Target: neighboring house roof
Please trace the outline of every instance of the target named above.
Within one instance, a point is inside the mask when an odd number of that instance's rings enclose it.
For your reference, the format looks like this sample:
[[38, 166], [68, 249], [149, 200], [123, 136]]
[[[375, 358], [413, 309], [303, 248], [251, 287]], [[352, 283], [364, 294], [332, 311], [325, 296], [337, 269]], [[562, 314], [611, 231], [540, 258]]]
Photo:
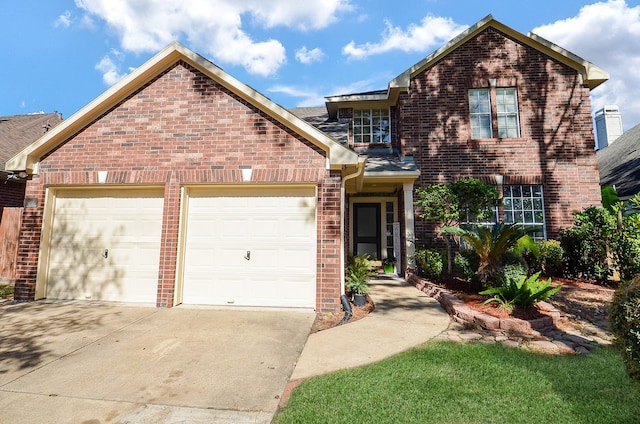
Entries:
[[36, 114], [30, 114], [0, 117], [0, 171], [4, 170], [5, 164], [8, 160], [61, 122], [63, 118], [57, 113], [40, 113]]
[[640, 124], [624, 133], [612, 143], [606, 147], [597, 151], [598, 162], [600, 174], [600, 182], [601, 186], [610, 185], [614, 186], [621, 200], [625, 200], [640, 192]]
[[408, 89], [412, 78], [435, 64], [456, 49], [488, 28], [492, 27], [506, 34], [518, 42], [531, 47], [556, 60], [576, 70], [581, 76], [583, 82], [593, 89], [609, 79], [609, 74], [605, 71], [591, 63], [547, 40], [533, 33], [525, 35], [509, 27], [494, 19], [492, 15], [489, 15], [460, 34], [434, 52], [399, 75], [388, 84], [388, 90], [346, 95], [340, 95], [327, 97], [327, 106], [330, 116], [335, 117], [341, 102], [353, 102], [386, 101], [394, 105], [400, 92]]
[[351, 151], [305, 121], [289, 112], [252, 88], [236, 80], [210, 61], [188, 49], [175, 41], [153, 57], [61, 124], [30, 145], [8, 161], [5, 166], [7, 170], [25, 170], [32, 172], [42, 157], [136, 91], [179, 61], [184, 61], [247, 102], [257, 108], [327, 153], [327, 168], [342, 170], [344, 165], [357, 168], [360, 164], [357, 153]]

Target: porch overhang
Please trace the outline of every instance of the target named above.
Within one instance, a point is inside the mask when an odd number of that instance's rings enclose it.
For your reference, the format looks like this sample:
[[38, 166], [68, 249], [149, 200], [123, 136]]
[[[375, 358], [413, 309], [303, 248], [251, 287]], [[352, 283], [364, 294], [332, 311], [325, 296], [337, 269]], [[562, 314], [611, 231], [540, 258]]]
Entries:
[[403, 188], [406, 183], [412, 183], [419, 178], [420, 174], [419, 170], [411, 158], [406, 158], [402, 159], [395, 156], [373, 156], [367, 158], [364, 171], [359, 177], [349, 181], [346, 187], [347, 194], [366, 193], [394, 193]]

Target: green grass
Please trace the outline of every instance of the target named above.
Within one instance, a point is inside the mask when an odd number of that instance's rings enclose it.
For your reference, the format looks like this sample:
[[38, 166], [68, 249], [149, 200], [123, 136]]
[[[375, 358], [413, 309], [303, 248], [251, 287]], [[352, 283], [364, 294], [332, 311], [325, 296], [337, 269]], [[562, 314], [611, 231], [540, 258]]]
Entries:
[[581, 356], [543, 355], [495, 344], [468, 344], [434, 341], [422, 347], [369, 366], [335, 373], [307, 380], [296, 389], [288, 403], [277, 413], [274, 424], [291, 423], [464, 423], [640, 423], [640, 384], [629, 378], [618, 352], [612, 348], [603, 347]]
[[14, 292], [14, 288], [13, 285], [4, 284], [0, 284], [0, 299], [8, 298], [12, 296]]

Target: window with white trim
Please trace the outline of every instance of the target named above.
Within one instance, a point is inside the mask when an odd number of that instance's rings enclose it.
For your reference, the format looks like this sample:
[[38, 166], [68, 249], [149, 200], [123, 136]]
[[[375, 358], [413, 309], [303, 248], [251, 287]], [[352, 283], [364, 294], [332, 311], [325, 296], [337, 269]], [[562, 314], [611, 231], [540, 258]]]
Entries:
[[386, 143], [391, 141], [390, 136], [390, 121], [388, 108], [383, 108], [379, 109], [353, 109], [353, 131], [354, 143]]
[[503, 187], [504, 224], [520, 224], [530, 230], [529, 235], [536, 240], [545, 240], [545, 221], [543, 195], [543, 188], [539, 185], [516, 185], [508, 186]]
[[468, 93], [469, 99], [469, 107], [471, 130], [472, 139], [489, 138], [494, 138], [493, 120], [492, 118], [495, 114], [497, 126], [497, 136], [500, 138], [520, 138], [520, 128], [518, 108], [517, 89], [512, 87], [506, 88], [495, 88], [495, 110], [491, 102], [491, 89], [487, 88], [470, 89]]

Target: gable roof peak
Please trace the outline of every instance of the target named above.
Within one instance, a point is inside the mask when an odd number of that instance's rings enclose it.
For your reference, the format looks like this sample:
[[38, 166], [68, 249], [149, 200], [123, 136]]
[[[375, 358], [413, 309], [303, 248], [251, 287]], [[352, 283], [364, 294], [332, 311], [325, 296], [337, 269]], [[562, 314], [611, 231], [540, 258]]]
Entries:
[[506, 34], [514, 39], [547, 55], [574, 69], [580, 73], [584, 82], [592, 89], [609, 79], [609, 74], [600, 68], [563, 48], [533, 33], [526, 35], [496, 20], [490, 13], [485, 17], [459, 34], [444, 45], [399, 75], [389, 83], [389, 89], [405, 89], [409, 87], [411, 78], [434, 64], [443, 57], [447, 55], [489, 27], [494, 28]]
[[358, 155], [340, 144], [316, 128], [286, 110], [249, 86], [232, 77], [212, 62], [176, 41], [173, 41], [154, 56], [108, 89], [61, 124], [53, 128], [44, 135], [7, 161], [5, 168], [9, 170], [25, 170], [33, 172], [41, 158], [98, 118], [103, 114], [123, 101], [133, 93], [142, 88], [156, 77], [180, 61], [185, 62], [251, 105], [292, 130], [326, 152], [328, 165], [333, 169], [342, 169], [342, 165], [358, 165]]

